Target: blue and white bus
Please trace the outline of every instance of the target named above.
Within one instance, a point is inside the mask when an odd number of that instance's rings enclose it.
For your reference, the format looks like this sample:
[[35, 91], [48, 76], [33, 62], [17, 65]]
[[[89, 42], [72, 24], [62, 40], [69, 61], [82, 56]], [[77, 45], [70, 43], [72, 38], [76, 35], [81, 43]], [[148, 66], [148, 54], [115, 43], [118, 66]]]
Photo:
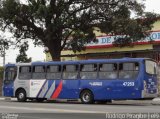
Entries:
[[80, 99], [84, 103], [92, 103], [95, 101], [108, 101], [115, 100], [152, 99], [158, 96], [158, 91], [157, 65], [155, 61], [151, 59], [145, 58], [124, 58], [120, 59], [108, 59], [88, 60], [78, 61], [48, 62], [38, 62], [28, 63], [8, 64], [5, 66], [3, 86], [3, 96], [16, 97], [18, 101], [22, 102], [28, 100], [26, 99], [41, 101], [49, 99]]

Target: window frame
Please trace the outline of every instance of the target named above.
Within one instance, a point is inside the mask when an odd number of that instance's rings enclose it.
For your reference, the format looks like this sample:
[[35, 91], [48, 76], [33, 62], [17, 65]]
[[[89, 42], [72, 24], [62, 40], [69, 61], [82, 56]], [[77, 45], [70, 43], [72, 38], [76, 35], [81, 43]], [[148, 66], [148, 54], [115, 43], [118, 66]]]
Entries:
[[[32, 66], [30, 65], [22, 65], [24, 66], [19, 66], [18, 77], [19, 80], [31, 80], [32, 78], [32, 72], [33, 74], [32, 70]], [[31, 74], [31, 78], [29, 79], [30, 78], [24, 79], [23, 79], [19, 77], [20, 75], [20, 68], [22, 68], [23, 67], [30, 67], [30, 72], [29, 73]], [[26, 73], [28, 72], [23, 72]]]
[[[101, 62], [103, 63], [99, 63], [98, 66], [99, 66], [98, 69], [98, 79], [101, 80], [117, 80], [119, 75], [119, 69], [118, 71], [119, 65], [119, 63], [113, 62]], [[100, 69], [100, 65], [104, 65], [102, 64], [113, 64], [117, 66], [115, 68], [117, 69], [115, 69], [112, 71], [101, 71]], [[100, 78], [100, 72], [113, 72], [115, 70], [116, 76], [116, 78], [103, 78], [105, 79]]]
[[[32, 65], [32, 75], [31, 79], [36, 80], [41, 80], [46, 79], [46, 72], [47, 74], [46, 70], [46, 66], [44, 65]], [[36, 73], [44, 73], [44, 75], [45, 73], [44, 78], [33, 78], [33, 74]], [[43, 66], [44, 68], [44, 72], [33, 72], [35, 71], [35, 67], [37, 67], [38, 66]]]
[[[116, 79], [121, 80], [136, 80], [139, 75], [140, 71], [141, 64], [139, 63], [141, 62], [135, 61], [131, 61], [129, 62], [119, 62], [118, 65], [118, 78]], [[138, 70], [121, 70], [124, 71], [138, 71], [137, 75], [134, 79], [133, 77], [131, 78], [120, 78], [120, 70], [121, 72], [120, 68], [120, 64], [124, 64], [125, 63], [137, 63], [138, 65]]]
[[[47, 75], [53, 73], [51, 74], [55, 73], [53, 74], [60, 73], [60, 78], [51, 79], [52, 80], [61, 80], [62, 78], [62, 65], [60, 64], [54, 64], [52, 65], [47, 65], [46, 68], [46, 79], [49, 80], [50, 78], [47, 77]], [[59, 66], [60, 70], [59, 72], [49, 72], [48, 69], [49, 68], [52, 66]]]
[[[17, 66], [9, 66], [5, 68], [5, 74], [4, 79], [5, 83], [12, 81], [13, 81], [17, 78], [18, 74], [18, 72], [17, 68], [18, 70]], [[15, 77], [14, 75], [13, 79], [10, 79], [9, 81], [8, 76], [8, 74], [6, 73], [10, 72], [12, 71], [11, 70], [8, 71], [9, 68], [14, 68], [14, 71], [11, 72], [13, 72], [15, 73]], [[6, 78], [6, 76], [7, 76], [7, 77]]]
[[[61, 73], [61, 77], [63, 80], [77, 80], [79, 78], [79, 67], [81, 66], [79, 64], [64, 64], [62, 66], [61, 72], [63, 72]], [[66, 73], [77, 73], [77, 76], [75, 78], [72, 79], [72, 78], [64, 78], [64, 72], [66, 72]], [[73, 65], [76, 66], [76, 71], [66, 71], [66, 67], [67, 65]], [[64, 69], [64, 66], [65, 66], [65, 69]], [[64, 71], [65, 70], [65, 71]]]
[[[99, 63], [98, 62], [95, 62], [91, 63], [81, 63], [79, 67], [79, 79], [81, 80], [97, 80], [98, 78], [98, 73]], [[83, 73], [84, 72], [88, 72], [92, 73], [96, 72], [96, 77], [94, 79], [92, 78], [83, 78], [81, 77], [81, 73]], [[94, 71], [83, 71], [82, 69], [82, 65], [95, 65], [94, 68], [95, 68], [96, 65], [96, 70], [94, 69]]]

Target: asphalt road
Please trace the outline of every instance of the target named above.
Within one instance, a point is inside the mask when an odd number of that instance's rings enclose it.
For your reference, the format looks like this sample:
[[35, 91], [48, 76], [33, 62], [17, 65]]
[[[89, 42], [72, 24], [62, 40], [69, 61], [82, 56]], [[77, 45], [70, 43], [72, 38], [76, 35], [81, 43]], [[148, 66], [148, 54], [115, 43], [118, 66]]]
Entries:
[[16, 117], [17, 116], [18, 117], [14, 119], [75, 119], [73, 118], [80, 119], [104, 119], [102, 118], [106, 119], [106, 114], [111, 113], [156, 113], [160, 112], [160, 103], [153, 103], [153, 101], [113, 101], [113, 103], [107, 104], [82, 104], [78, 102], [57, 102], [53, 101], [40, 103], [36, 102], [28, 102], [22, 103], [15, 101], [11, 101], [1, 100], [0, 103], [0, 114], [1, 112], [0, 118], [7, 116], [6, 113], [9, 113], [12, 118], [12, 116]]

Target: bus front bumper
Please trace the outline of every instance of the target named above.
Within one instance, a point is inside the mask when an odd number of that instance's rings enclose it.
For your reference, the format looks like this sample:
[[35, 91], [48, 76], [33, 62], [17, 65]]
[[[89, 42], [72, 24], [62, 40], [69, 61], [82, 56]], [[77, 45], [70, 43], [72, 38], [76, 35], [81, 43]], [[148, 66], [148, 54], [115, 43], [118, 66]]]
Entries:
[[158, 92], [156, 93], [149, 93], [145, 90], [142, 90], [142, 98], [154, 98], [158, 97]]

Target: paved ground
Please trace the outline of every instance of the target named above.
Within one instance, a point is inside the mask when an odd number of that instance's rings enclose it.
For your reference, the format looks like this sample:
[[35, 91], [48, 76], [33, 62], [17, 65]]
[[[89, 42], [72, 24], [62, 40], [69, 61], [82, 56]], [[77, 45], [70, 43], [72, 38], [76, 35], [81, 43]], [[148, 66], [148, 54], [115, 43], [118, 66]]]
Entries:
[[[72, 119], [76, 118], [81, 119], [96, 119], [100, 118], [101, 119], [106, 118], [105, 114], [112, 113], [153, 113], [160, 112], [160, 99], [158, 99], [158, 98], [153, 101], [113, 101], [113, 103], [107, 104], [92, 104], [90, 105], [82, 104], [78, 102], [68, 102], [64, 101], [58, 102], [52, 101], [41, 103], [33, 102], [29, 102], [21, 103], [16, 101], [16, 99], [8, 100], [3, 100], [3, 98], [0, 98], [0, 113], [5, 114], [7, 113], [18, 114], [18, 119], [66, 119]], [[1, 115], [0, 117], [3, 116], [7, 116], [5, 115]], [[15, 115], [9, 115], [12, 116], [17, 116]]]

